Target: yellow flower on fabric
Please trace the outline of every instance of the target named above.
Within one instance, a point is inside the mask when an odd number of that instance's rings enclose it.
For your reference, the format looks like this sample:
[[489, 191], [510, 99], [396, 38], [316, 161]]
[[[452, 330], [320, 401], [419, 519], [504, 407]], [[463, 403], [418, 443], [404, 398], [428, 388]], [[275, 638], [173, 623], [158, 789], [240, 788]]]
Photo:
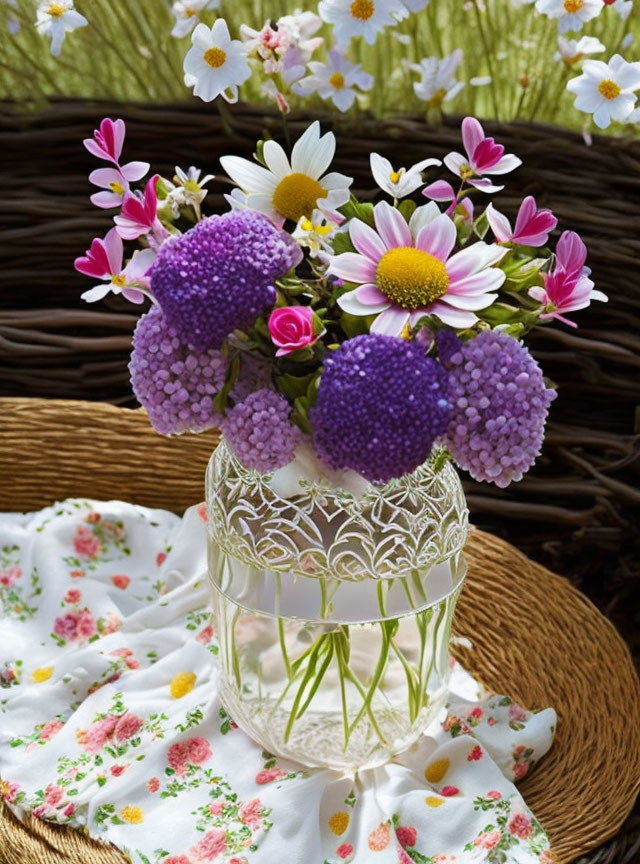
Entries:
[[121, 811], [120, 815], [123, 820], [131, 824], [141, 824], [144, 820], [144, 815], [142, 809], [138, 806], [125, 806]]
[[427, 806], [434, 808], [440, 807], [444, 803], [444, 799], [433, 796], [428, 796], [424, 799]]
[[350, 819], [349, 814], [343, 811], [339, 811], [331, 815], [328, 821], [329, 828], [333, 834], [339, 836], [345, 833], [348, 827]]
[[450, 761], [445, 758], [433, 761], [425, 770], [425, 777], [428, 783], [438, 783], [443, 779], [450, 767]]
[[42, 683], [50, 679], [54, 670], [54, 666], [50, 666], [46, 667], [42, 667], [35, 669], [32, 673], [31, 679], [33, 683]]
[[170, 684], [170, 690], [171, 696], [175, 699], [179, 699], [183, 697], [193, 690], [196, 680], [196, 675], [192, 672], [180, 672], [174, 676]]

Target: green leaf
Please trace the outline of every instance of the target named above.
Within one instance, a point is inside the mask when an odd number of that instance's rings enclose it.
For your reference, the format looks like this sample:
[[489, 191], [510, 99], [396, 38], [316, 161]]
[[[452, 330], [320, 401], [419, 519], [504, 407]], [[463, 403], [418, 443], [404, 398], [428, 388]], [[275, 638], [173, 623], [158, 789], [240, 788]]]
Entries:
[[401, 214], [405, 219], [408, 223], [413, 214], [417, 208], [417, 204], [413, 200], [409, 199], [405, 199], [399, 205], [398, 209]]
[[317, 372], [313, 372], [306, 375], [298, 376], [289, 373], [275, 377], [275, 382], [277, 389], [290, 401], [294, 401], [295, 399], [306, 395], [309, 386], [311, 382], [317, 374]]
[[343, 231], [335, 234], [331, 240], [331, 244], [336, 255], [348, 252], [354, 252], [355, 248], [352, 243], [348, 231]]
[[213, 402], [214, 409], [219, 413], [225, 415], [227, 403], [231, 391], [237, 379], [240, 369], [240, 358], [237, 353], [228, 365], [224, 383], [222, 388], [215, 396]]
[[374, 226], [373, 207], [373, 203], [360, 203], [352, 196], [350, 201], [342, 207], [338, 209], [346, 219], [358, 218], [366, 224], [372, 227]]

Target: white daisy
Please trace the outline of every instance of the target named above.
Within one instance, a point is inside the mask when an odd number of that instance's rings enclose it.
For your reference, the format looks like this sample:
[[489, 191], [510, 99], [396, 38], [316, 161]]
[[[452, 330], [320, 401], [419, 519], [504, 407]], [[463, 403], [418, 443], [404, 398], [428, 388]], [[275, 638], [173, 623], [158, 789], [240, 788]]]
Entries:
[[170, 35], [180, 38], [191, 33], [200, 19], [199, 17], [202, 12], [209, 10], [215, 10], [219, 8], [221, 0], [177, 0], [172, 7], [172, 12], [176, 20]]
[[408, 169], [400, 168], [396, 171], [389, 160], [376, 153], [371, 153], [370, 158], [371, 172], [377, 185], [395, 199], [403, 198], [412, 193], [423, 184], [422, 173], [428, 167], [442, 165], [441, 161], [434, 158], [429, 158], [415, 164]]
[[619, 15], [622, 20], [626, 20], [630, 14], [633, 8], [633, 0], [609, 0], [606, 4], [613, 7]]
[[619, 55], [614, 55], [608, 63], [597, 60], [585, 60], [583, 68], [583, 74], [567, 82], [567, 89], [577, 97], [574, 103], [576, 109], [593, 115], [594, 122], [601, 129], [607, 128], [612, 121], [626, 122], [635, 107], [636, 97], [633, 92], [640, 88], [640, 62], [629, 63]]
[[66, 33], [87, 25], [87, 19], [75, 10], [73, 0], [56, 0], [56, 2], [49, 2], [49, 0], [40, 0], [37, 10], [36, 28], [41, 34], [51, 36], [51, 52], [53, 56], [59, 56]]
[[587, 55], [601, 53], [607, 49], [596, 37], [584, 36], [577, 40], [570, 40], [558, 35], [558, 50], [554, 56], [554, 60], [563, 62], [568, 66], [573, 66], [581, 60]]
[[558, 19], [558, 29], [561, 34], [571, 31], [580, 30], [584, 24], [598, 16], [605, 5], [604, 0], [536, 0], [535, 6], [537, 11], [553, 19]]
[[332, 132], [321, 135], [319, 122], [315, 120], [293, 146], [290, 162], [282, 147], [273, 140], [265, 141], [263, 149], [264, 167], [241, 157], [231, 156], [221, 157], [220, 161], [225, 171], [244, 193], [245, 199], [234, 196], [236, 206], [243, 206], [263, 212], [277, 225], [281, 227], [287, 218], [297, 223], [304, 215], [309, 219], [317, 208], [331, 221], [340, 223], [343, 217], [336, 210], [348, 202], [350, 195], [349, 187], [354, 180], [338, 172], [324, 173], [329, 167], [335, 153], [336, 141]]
[[373, 44], [376, 40], [378, 34], [384, 27], [396, 24], [397, 18], [407, 14], [402, 0], [321, 0], [318, 9], [321, 19], [333, 26], [336, 43], [340, 49], [345, 49], [352, 37], [362, 36], [368, 44]]
[[192, 35], [192, 46], [187, 53], [184, 60], [185, 85], [194, 88], [194, 94], [206, 102], [210, 102], [221, 94], [227, 102], [236, 102], [238, 97], [238, 87], [250, 77], [251, 73], [246, 54], [246, 47], [239, 40], [231, 40], [228, 28], [224, 19], [217, 19], [211, 28], [202, 23], [197, 25]]
[[456, 49], [450, 55], [441, 59], [434, 57], [425, 58], [418, 64], [410, 64], [408, 68], [421, 75], [421, 80], [412, 85], [418, 98], [427, 102], [430, 107], [439, 107], [444, 102], [450, 101], [464, 87], [464, 83], [456, 80], [456, 71], [462, 60], [463, 54], [462, 49]]
[[317, 92], [322, 99], [330, 99], [340, 111], [347, 111], [353, 104], [357, 94], [355, 87], [362, 91], [370, 90], [374, 82], [373, 76], [363, 71], [361, 66], [350, 62], [346, 57], [334, 48], [329, 53], [327, 64], [315, 61], [307, 63], [311, 74], [300, 80], [294, 87], [295, 92], [304, 96]]

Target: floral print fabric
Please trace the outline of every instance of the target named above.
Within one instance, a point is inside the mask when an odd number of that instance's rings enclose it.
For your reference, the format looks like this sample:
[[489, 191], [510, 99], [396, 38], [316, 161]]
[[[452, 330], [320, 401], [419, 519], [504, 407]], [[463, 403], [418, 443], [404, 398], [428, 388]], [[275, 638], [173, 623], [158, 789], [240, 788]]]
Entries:
[[277, 859], [310, 864], [480, 864], [551, 864], [553, 858], [545, 832], [513, 786], [551, 746], [556, 719], [552, 708], [531, 714], [506, 697], [483, 693], [466, 671], [455, 665], [446, 716], [427, 731], [419, 743], [389, 764], [353, 777], [285, 762], [263, 751], [240, 730], [221, 705], [217, 693], [217, 645], [210, 614], [203, 506], [191, 508], [183, 517], [121, 503], [71, 500], [28, 516], [0, 514], [0, 773], [4, 798], [16, 812], [79, 827], [122, 848], [136, 864], [266, 864]]

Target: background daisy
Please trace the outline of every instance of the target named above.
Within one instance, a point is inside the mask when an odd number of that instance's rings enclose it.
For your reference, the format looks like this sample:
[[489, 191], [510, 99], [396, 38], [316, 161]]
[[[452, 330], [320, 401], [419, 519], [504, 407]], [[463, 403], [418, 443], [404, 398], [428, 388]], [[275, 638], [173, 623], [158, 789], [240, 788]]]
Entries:
[[630, 63], [619, 55], [614, 55], [608, 63], [597, 60], [585, 60], [583, 68], [583, 74], [567, 82], [567, 90], [577, 96], [574, 104], [576, 109], [593, 115], [594, 122], [601, 129], [607, 128], [612, 121], [624, 122], [630, 117], [636, 102], [634, 91], [640, 88], [640, 62]]
[[301, 95], [305, 96], [315, 92], [324, 100], [330, 99], [339, 110], [346, 111], [353, 105], [357, 94], [356, 88], [361, 91], [369, 91], [374, 83], [374, 77], [363, 71], [361, 65], [352, 63], [336, 49], [332, 49], [329, 53], [327, 64], [315, 61], [307, 63], [311, 74], [301, 79], [294, 89]]
[[344, 49], [353, 37], [362, 36], [368, 44], [373, 44], [376, 40], [378, 33], [387, 26], [392, 26], [396, 24], [398, 18], [406, 17], [406, 7], [401, 0], [321, 0], [318, 6], [318, 11], [322, 20], [333, 25], [335, 41], [339, 48]]
[[224, 19], [217, 19], [211, 28], [202, 23], [198, 24], [192, 35], [192, 46], [187, 53], [184, 60], [185, 85], [194, 88], [194, 94], [208, 103], [221, 94], [227, 102], [236, 102], [238, 97], [238, 87], [250, 77], [251, 72], [246, 55], [246, 47], [238, 40], [231, 40], [228, 28]]

